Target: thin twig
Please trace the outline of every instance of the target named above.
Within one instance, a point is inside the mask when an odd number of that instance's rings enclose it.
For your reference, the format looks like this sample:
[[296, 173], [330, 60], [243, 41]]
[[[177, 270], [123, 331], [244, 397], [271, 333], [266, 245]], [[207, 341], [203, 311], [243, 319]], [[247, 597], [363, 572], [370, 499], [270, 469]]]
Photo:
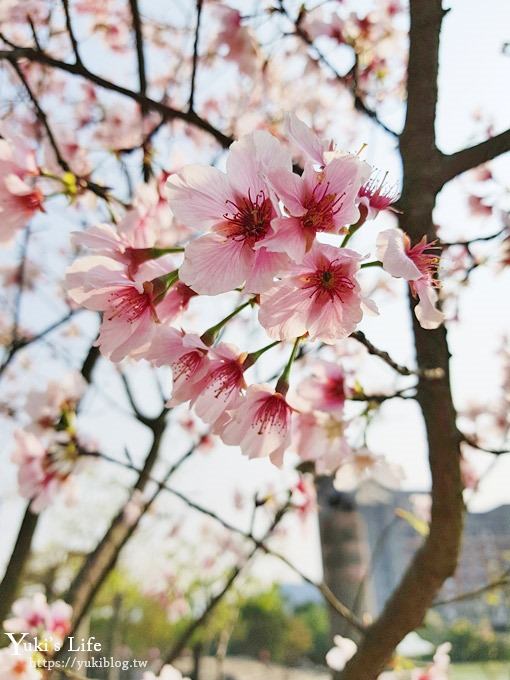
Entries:
[[188, 111], [191, 112], [194, 110], [194, 105], [195, 87], [198, 62], [198, 58], [199, 38], [203, 0], [196, 0], [196, 22], [194, 44], [192, 62], [192, 70], [190, 86], [190, 92], [188, 106]]
[[378, 349], [365, 335], [362, 331], [356, 331], [349, 336], [355, 339], [366, 347], [369, 353], [380, 358], [397, 372], [404, 376], [417, 376], [431, 380], [437, 380], [443, 377], [443, 370], [438, 368], [422, 369], [411, 369], [394, 361], [387, 351]]

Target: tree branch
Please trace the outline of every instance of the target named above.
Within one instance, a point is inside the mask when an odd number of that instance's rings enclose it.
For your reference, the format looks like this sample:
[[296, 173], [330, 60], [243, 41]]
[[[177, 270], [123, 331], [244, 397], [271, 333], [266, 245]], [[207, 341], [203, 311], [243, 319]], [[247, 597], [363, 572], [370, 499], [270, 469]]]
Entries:
[[443, 377], [443, 371], [437, 368], [418, 369], [410, 369], [407, 367], [399, 364], [392, 359], [388, 352], [378, 349], [365, 335], [362, 331], [356, 331], [350, 336], [366, 347], [369, 353], [380, 358], [392, 368], [401, 375], [406, 376], [411, 376], [416, 375], [431, 380], [435, 380]]
[[[45, 52], [30, 48], [14, 46], [9, 50], [0, 50], [0, 60], [5, 60], [11, 63], [24, 59], [66, 72], [83, 78], [104, 89], [118, 93], [135, 101], [151, 110], [157, 111], [166, 121], [179, 120], [194, 126], [212, 136], [223, 148], [228, 148], [233, 141], [233, 137], [225, 134], [194, 112], [178, 110], [127, 88], [112, 82], [90, 71], [82, 64], [71, 64], [52, 57]], [[1, 33], [0, 38], [9, 44]]]
[[[339, 601], [327, 585], [323, 582], [316, 582], [305, 574], [285, 556], [270, 548], [267, 544], [254, 536], [252, 532], [245, 532], [210, 510], [193, 501], [179, 491], [169, 486], [166, 482], [162, 483], [150, 476], [149, 480], [180, 500], [190, 508], [214, 520], [227, 530], [252, 542], [266, 554], [276, 558], [287, 566], [306, 582], [318, 589], [331, 606], [342, 616], [351, 627], [358, 632], [364, 629], [363, 625], [346, 605]], [[102, 453], [83, 451], [81, 455], [97, 457], [118, 466], [140, 473], [140, 470], [129, 461], [121, 461]]]
[[76, 38], [72, 24], [69, 5], [69, 0], [62, 0], [62, 4], [64, 9], [66, 23], [66, 27], [72, 47], [74, 53], [76, 64], [81, 65], [82, 63], [79, 51], [79, 47], [78, 42]]
[[[375, 680], [390, 660], [395, 648], [404, 637], [419, 626], [445, 580], [453, 574], [457, 564], [462, 533], [463, 513], [462, 483], [460, 469], [460, 439], [449, 381], [449, 355], [445, 327], [424, 331], [413, 314], [413, 328], [418, 366], [421, 372], [430, 368], [441, 369], [442, 376], [435, 380], [427, 380], [421, 374], [417, 390], [417, 397], [423, 414], [429, 447], [429, 460], [432, 477], [432, 503], [430, 531], [423, 545], [417, 552], [398, 586], [390, 597], [378, 619], [368, 628], [355, 654], [342, 673], [342, 680]], [[400, 226], [405, 227], [413, 238], [425, 235], [432, 240], [436, 236], [432, 215], [436, 196], [441, 184], [441, 157], [436, 148], [434, 131], [436, 110], [439, 38], [443, 14], [441, 0], [430, 0], [426, 3], [416, 0], [410, 0], [411, 20], [408, 77], [408, 102], [405, 127], [400, 140], [404, 179], [401, 203], [406, 215], [400, 217]], [[409, 299], [411, 311], [414, 303]]]
[[442, 184], [444, 184], [461, 174], [487, 162], [501, 155], [510, 151], [510, 129], [490, 138], [483, 142], [450, 155], [441, 154], [441, 164], [442, 168], [441, 179]]
[[191, 112], [194, 110], [194, 101], [196, 77], [198, 62], [198, 57], [199, 39], [201, 19], [203, 4], [203, 0], [196, 0], [196, 25], [193, 51], [192, 64], [192, 71], [190, 87], [190, 93], [188, 107], [188, 111]]
[[471, 599], [474, 599], [486, 593], [496, 589], [510, 585], [510, 569], [508, 569], [498, 578], [478, 588], [452, 597], [448, 599], [440, 600], [434, 602], [432, 607], [438, 607]]

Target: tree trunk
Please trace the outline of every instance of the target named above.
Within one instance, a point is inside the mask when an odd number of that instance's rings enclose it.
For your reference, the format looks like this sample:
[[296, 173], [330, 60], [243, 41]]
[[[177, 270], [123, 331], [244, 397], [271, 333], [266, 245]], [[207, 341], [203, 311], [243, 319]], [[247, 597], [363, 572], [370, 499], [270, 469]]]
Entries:
[[26, 509], [14, 547], [2, 581], [0, 585], [0, 621], [4, 621], [10, 611], [12, 604], [16, 597], [17, 588], [27, 560], [30, 552], [33, 537], [37, 526], [39, 515], [31, 512], [29, 503]]

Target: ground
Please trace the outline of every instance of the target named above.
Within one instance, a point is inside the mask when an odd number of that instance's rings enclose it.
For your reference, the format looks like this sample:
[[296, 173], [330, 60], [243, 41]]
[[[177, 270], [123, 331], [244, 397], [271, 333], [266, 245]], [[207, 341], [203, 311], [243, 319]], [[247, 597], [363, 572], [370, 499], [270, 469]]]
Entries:
[[[302, 669], [290, 669], [272, 664], [265, 664], [249, 659], [233, 657], [225, 659], [224, 670], [225, 680], [329, 680], [330, 676], [327, 672], [310, 668]], [[510, 663], [493, 662], [486, 664], [463, 664], [455, 665], [451, 672], [451, 680], [510, 680]], [[204, 658], [202, 680], [217, 680], [216, 661], [211, 658]], [[190, 671], [189, 663], [184, 662], [179, 667], [186, 672]]]

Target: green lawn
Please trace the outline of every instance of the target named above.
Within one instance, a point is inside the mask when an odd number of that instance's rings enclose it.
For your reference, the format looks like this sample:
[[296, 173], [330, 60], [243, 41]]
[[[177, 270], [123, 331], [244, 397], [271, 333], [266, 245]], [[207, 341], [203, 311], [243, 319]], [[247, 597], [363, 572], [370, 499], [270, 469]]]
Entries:
[[456, 664], [452, 667], [451, 674], [451, 680], [510, 680], [510, 663], [502, 662], [493, 662], [481, 664]]

